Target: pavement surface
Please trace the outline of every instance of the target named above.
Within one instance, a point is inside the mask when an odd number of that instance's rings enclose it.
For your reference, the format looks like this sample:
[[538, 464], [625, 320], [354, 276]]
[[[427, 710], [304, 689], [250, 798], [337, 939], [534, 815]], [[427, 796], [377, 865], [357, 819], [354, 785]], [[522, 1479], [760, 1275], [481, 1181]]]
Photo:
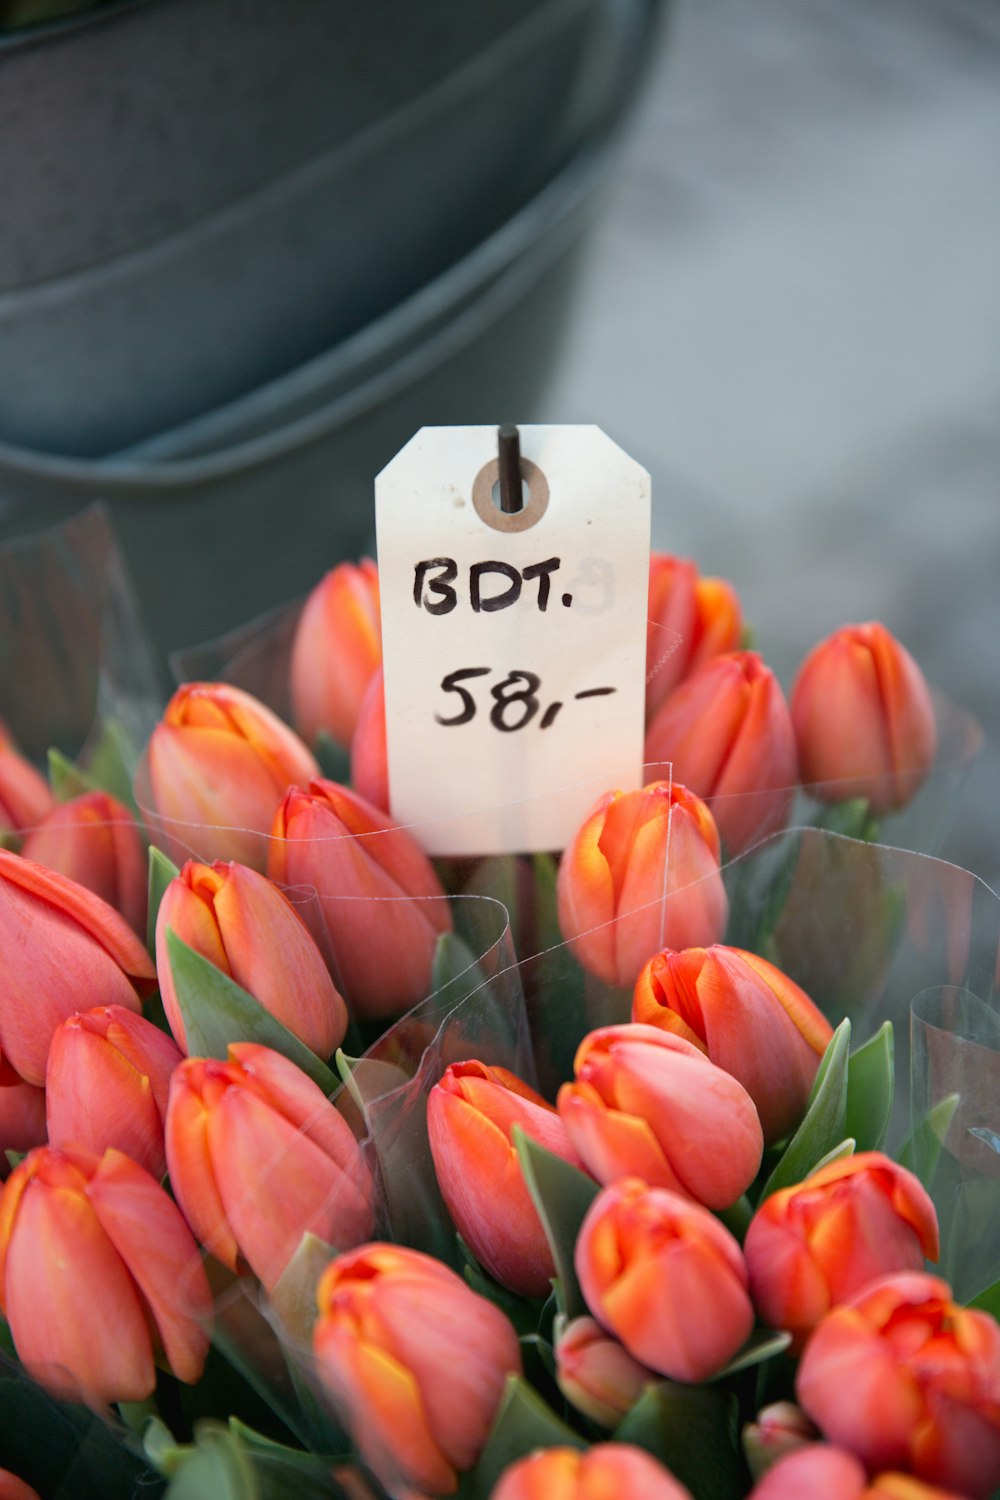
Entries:
[[942, 852], [1000, 889], [1000, 10], [988, 0], [716, 0], [682, 0], [626, 147], [606, 216], [595, 234], [575, 323], [541, 420], [596, 421], [653, 474], [655, 542], [737, 582], [760, 649], [787, 687], [805, 651], [842, 622], [880, 618], [914, 652], [932, 682], [980, 718], [988, 741], [970, 776]]

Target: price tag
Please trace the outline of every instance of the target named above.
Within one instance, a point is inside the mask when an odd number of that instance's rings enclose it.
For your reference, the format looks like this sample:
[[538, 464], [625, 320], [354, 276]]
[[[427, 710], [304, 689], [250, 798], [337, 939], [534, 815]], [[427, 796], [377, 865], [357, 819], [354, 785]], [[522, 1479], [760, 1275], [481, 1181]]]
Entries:
[[650, 508], [650, 477], [596, 426], [535, 426], [520, 428], [524, 508], [510, 515], [499, 510], [496, 427], [423, 428], [375, 480], [391, 814], [396, 822], [407, 824], [428, 853], [446, 855], [559, 850], [567, 844], [591, 805], [604, 790], [642, 785]]

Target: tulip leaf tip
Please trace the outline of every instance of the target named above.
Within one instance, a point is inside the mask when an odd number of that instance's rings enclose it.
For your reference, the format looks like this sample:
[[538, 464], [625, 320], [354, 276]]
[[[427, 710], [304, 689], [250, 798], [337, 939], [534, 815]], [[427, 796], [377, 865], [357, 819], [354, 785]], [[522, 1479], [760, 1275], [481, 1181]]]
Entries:
[[578, 1282], [574, 1266], [574, 1253], [577, 1237], [586, 1214], [599, 1191], [599, 1185], [573, 1165], [547, 1150], [525, 1133], [519, 1125], [513, 1125], [512, 1140], [518, 1155], [521, 1170], [549, 1243], [556, 1269], [556, 1294], [559, 1311], [567, 1317], [582, 1315], [589, 1311]]

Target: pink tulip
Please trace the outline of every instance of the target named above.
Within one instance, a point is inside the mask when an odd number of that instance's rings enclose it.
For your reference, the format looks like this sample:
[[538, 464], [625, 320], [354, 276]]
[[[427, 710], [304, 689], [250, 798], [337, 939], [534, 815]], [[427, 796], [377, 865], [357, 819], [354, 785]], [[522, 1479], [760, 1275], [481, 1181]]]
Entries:
[[648, 772], [663, 777], [669, 762], [673, 777], [708, 802], [727, 850], [735, 855], [785, 824], [798, 781], [797, 755], [790, 713], [778, 681], [756, 652], [736, 651], [714, 657], [682, 682], [659, 708], [646, 733], [645, 756]]
[[365, 1019], [382, 1018], [412, 1006], [427, 994], [437, 937], [452, 928], [448, 904], [430, 862], [405, 830], [394, 826], [386, 815], [337, 783], [317, 779], [304, 791], [290, 789], [276, 814], [268, 873], [279, 885], [315, 892], [317, 897], [303, 912], [353, 1013]]
[[0, 721], [0, 833], [18, 833], [29, 830], [41, 822], [54, 805], [54, 798], [47, 782], [28, 760], [20, 753], [5, 726]]
[[139, 936], [145, 938], [148, 877], [146, 849], [136, 821], [123, 804], [103, 791], [92, 791], [55, 806], [24, 840], [22, 855], [83, 885], [116, 909]]
[[182, 1058], [174, 1042], [150, 1022], [120, 1006], [104, 1006], [70, 1016], [55, 1030], [49, 1053], [46, 1078], [46, 1108], [49, 1144], [56, 1146], [75, 1144], [101, 1155], [109, 1146], [120, 1150], [144, 1167], [156, 1179], [162, 1178], [166, 1170], [164, 1124], [172, 1072]]
[[801, 667], [792, 689], [791, 712], [797, 741], [802, 780], [814, 795], [826, 801], [865, 796], [877, 814], [901, 807], [913, 798], [934, 763], [937, 736], [934, 710], [927, 682], [915, 660], [885, 627], [875, 621], [860, 626], [844, 626], [814, 648]]
[[0, 1468], [0, 1500], [40, 1500], [38, 1493], [32, 1486], [8, 1470]]
[[677, 952], [667, 949], [651, 958], [636, 981], [631, 1019], [677, 1035], [697, 1047], [716, 1064], [739, 1080], [755, 1102], [767, 1144], [780, 1140], [796, 1128], [804, 1114], [817, 1069], [832, 1035], [831, 1025], [804, 991], [773, 965], [758, 956], [736, 948], [718, 945], [707, 948], [690, 948]]
[[377, 808], [389, 813], [389, 794], [383, 669], [380, 665], [373, 674], [361, 704], [354, 734], [351, 743], [351, 784], [360, 796]]
[[631, 988], [646, 961], [665, 946], [678, 947], [713, 943], [722, 937], [729, 908], [719, 869], [720, 839], [713, 819], [704, 802], [676, 782], [657, 781], [636, 792], [609, 792], [596, 803], [561, 858], [557, 887], [558, 917], [561, 930], [581, 965], [607, 983]]
[[592, 1175], [604, 1184], [626, 1177], [640, 1177], [652, 1186], [665, 1187], [717, 1210], [733, 1204], [754, 1180], [760, 1164], [764, 1142], [755, 1106], [743, 1086], [683, 1039], [649, 1026], [627, 1024], [595, 1030], [584, 1038], [574, 1060], [575, 1081], [561, 1086], [556, 1103], [571, 1143]]
[[234, 1271], [253, 1270], [268, 1291], [273, 1289], [307, 1230], [340, 1249], [355, 1245], [372, 1231], [372, 1181], [358, 1145], [345, 1120], [313, 1081], [280, 1054], [257, 1044], [237, 1043], [228, 1047], [228, 1060], [189, 1058], [180, 1064], [172, 1078], [166, 1122], [166, 1147], [171, 1185], [187, 1219], [204, 1248]]
[[546, 1297], [555, 1271], [547, 1239], [523, 1177], [511, 1134], [515, 1123], [543, 1147], [578, 1166], [579, 1162], [556, 1110], [511, 1072], [473, 1060], [450, 1065], [428, 1096], [427, 1121], [430, 1145], [439, 1187], [454, 1224], [483, 1267], [501, 1284], [525, 1296]]
[[24, 1153], [46, 1141], [46, 1110], [44, 1089], [26, 1083], [6, 1059], [0, 1053], [0, 1178], [6, 1175], [6, 1164], [2, 1157], [4, 1152]]
[[292, 649], [290, 686], [295, 720], [301, 734], [311, 743], [322, 730], [345, 746], [351, 743], [361, 704], [371, 678], [381, 662], [380, 609], [378, 572], [375, 562], [365, 558], [357, 565], [345, 562], [333, 568], [310, 593], [298, 623]]
[[168, 929], [248, 992], [273, 1016], [321, 1058], [328, 1058], [344, 1039], [348, 1014], [319, 950], [299, 912], [275, 884], [248, 866], [217, 861], [212, 867], [189, 860], [163, 893], [156, 924], [156, 959], [165, 1014], [179, 1046], [187, 1051], [186, 1032], [177, 996], [167, 944]]
[[557, 1319], [554, 1346], [557, 1382], [564, 1397], [579, 1411], [600, 1427], [614, 1428], [641, 1396], [646, 1386], [658, 1382], [657, 1374], [635, 1360], [618, 1340], [612, 1337], [592, 1317], [580, 1316], [567, 1323]]
[[585, 1450], [568, 1447], [555, 1447], [539, 1450], [511, 1464], [491, 1491], [490, 1500], [626, 1500], [691, 1500], [690, 1492], [664, 1467], [646, 1451], [625, 1443], [610, 1442], [591, 1446]]
[[479, 1455], [500, 1402], [507, 1375], [521, 1373], [520, 1348], [515, 1330], [498, 1307], [472, 1291], [460, 1277], [432, 1257], [398, 1245], [371, 1243], [334, 1259], [323, 1273], [316, 1291], [319, 1316], [313, 1335], [318, 1374], [365, 1461], [393, 1494], [413, 1489], [435, 1495], [454, 1494], [459, 1473], [471, 1469]]
[[262, 870], [267, 860], [267, 836], [277, 808], [289, 785], [304, 786], [318, 773], [318, 764], [303, 742], [274, 714], [250, 694], [225, 683], [185, 683], [173, 694], [148, 746], [148, 773], [150, 794], [168, 846], [178, 858], [193, 850], [204, 859], [232, 859]]
[[861, 1500], [866, 1493], [866, 1477], [863, 1465], [850, 1453], [823, 1443], [811, 1442], [780, 1458], [757, 1483], [751, 1493], [751, 1500]]
[[831, 1442], [854, 1453], [871, 1473], [900, 1470], [977, 1500], [987, 1500], [1000, 1482], [1000, 1327], [990, 1315], [956, 1305], [946, 1282], [923, 1273], [904, 1273], [883, 1277], [829, 1312], [808, 1340], [795, 1381], [799, 1403]]
[[68, 1016], [97, 1004], [116, 1004], [138, 1013], [141, 999], [155, 988], [155, 971], [144, 947], [120, 915], [98, 897], [75, 882], [21, 857], [0, 849], [0, 949], [5, 957], [0, 973], [0, 1050], [24, 1080], [37, 1086], [44, 1084], [48, 1047], [57, 1024]]
[[209, 1344], [202, 1327], [210, 1316], [211, 1298], [195, 1243], [174, 1202], [150, 1175], [121, 1152], [109, 1149], [100, 1157], [78, 1146], [37, 1148], [15, 1169], [0, 1199], [0, 1301], [20, 1359], [30, 1375], [58, 1397], [93, 1404], [145, 1400], [156, 1386], [155, 1359], [163, 1358], [178, 1378], [191, 1384], [200, 1378]]
[[798, 1184], [773, 1194], [761, 1204], [749, 1228], [744, 1245], [754, 1302], [765, 1324], [793, 1332], [797, 1348], [830, 1308], [844, 1302], [875, 1279], [893, 1272], [923, 1270], [925, 1258], [936, 1260], [939, 1252], [937, 1217], [932, 1202], [916, 1176], [879, 1152], [867, 1152], [836, 1160]]
[[813, 1443], [818, 1436], [817, 1429], [793, 1402], [783, 1400], [770, 1403], [759, 1411], [754, 1421], [745, 1426], [742, 1433], [742, 1446], [752, 1475], [758, 1479], [781, 1459], [805, 1446]]
[[745, 1343], [753, 1327], [754, 1314], [747, 1290], [747, 1272], [738, 1243], [717, 1218], [701, 1206], [664, 1189], [653, 1188], [636, 1178], [626, 1178], [602, 1190], [587, 1212], [576, 1243], [575, 1266], [583, 1295], [594, 1318], [618, 1338], [636, 1360], [672, 1380], [699, 1384], [717, 1374]]

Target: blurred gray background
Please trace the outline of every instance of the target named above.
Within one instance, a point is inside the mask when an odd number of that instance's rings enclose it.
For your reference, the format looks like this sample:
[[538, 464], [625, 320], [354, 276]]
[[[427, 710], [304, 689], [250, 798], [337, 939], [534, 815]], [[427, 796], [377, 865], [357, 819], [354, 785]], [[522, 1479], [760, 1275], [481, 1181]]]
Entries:
[[879, 618], [912, 650], [933, 682], [980, 717], [988, 736], [943, 852], [1000, 888], [1000, 6], [990, 0], [682, 0], [624, 154], [606, 216], [595, 234], [570, 337], [542, 416], [549, 421], [595, 421], [653, 473], [654, 546], [684, 554], [737, 582], [760, 649], [787, 687], [805, 651], [840, 623]]

